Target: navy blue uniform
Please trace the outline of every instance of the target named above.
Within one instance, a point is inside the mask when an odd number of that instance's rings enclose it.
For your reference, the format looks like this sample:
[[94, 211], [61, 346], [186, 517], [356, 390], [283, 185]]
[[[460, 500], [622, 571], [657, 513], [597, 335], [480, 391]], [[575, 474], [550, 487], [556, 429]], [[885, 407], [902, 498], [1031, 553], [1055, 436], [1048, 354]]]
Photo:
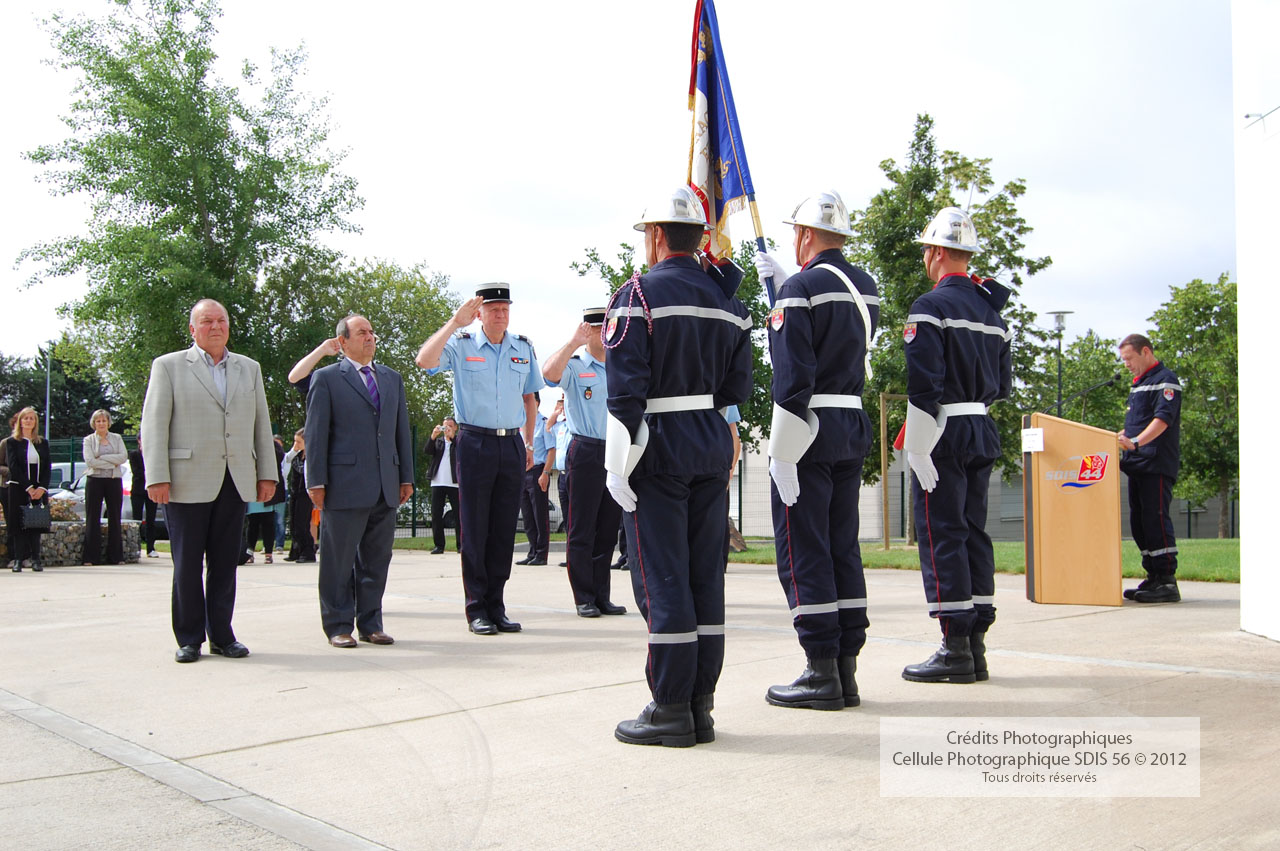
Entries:
[[1159, 362], [1132, 382], [1123, 432], [1131, 439], [1139, 435], [1154, 418], [1166, 422], [1166, 429], [1158, 437], [1132, 451], [1121, 451], [1120, 469], [1127, 474], [1131, 532], [1141, 554], [1144, 569], [1151, 575], [1174, 576], [1177, 565], [1177, 549], [1173, 525], [1169, 513], [1172, 491], [1180, 466], [1180, 414], [1182, 387], [1177, 376]]
[[[796, 463], [800, 487], [798, 502], [789, 507], [780, 499], [776, 486], [771, 487], [778, 572], [802, 647], [810, 659], [857, 655], [867, 639], [866, 588], [858, 541], [858, 506], [862, 463], [871, 442], [870, 420], [861, 407], [868, 343], [878, 323], [879, 300], [872, 276], [847, 262], [838, 248], [821, 251], [797, 274], [785, 280], [769, 318], [775, 421], [793, 424], [774, 430], [773, 458]], [[855, 287], [867, 311], [866, 321], [849, 286]]]
[[[636, 511], [624, 514], [635, 600], [649, 628], [647, 679], [657, 704], [680, 704], [714, 692], [723, 662], [725, 496], [732, 458], [732, 438], [718, 409], [747, 400], [751, 389], [750, 316], [735, 294], [742, 272], [734, 267], [704, 272], [695, 258], [680, 254], [657, 263], [638, 283], [629, 282], [618, 291], [608, 313], [605, 338], [608, 347], [608, 470], [626, 476], [636, 496]], [[631, 446], [633, 470], [614, 469], [616, 444]], [[638, 446], [644, 446], [637, 462], [633, 457]]]
[[912, 304], [904, 330], [909, 403], [940, 421], [945, 414], [944, 429], [931, 454], [939, 479], [933, 493], [924, 492], [913, 474], [913, 499], [923, 582], [931, 615], [939, 618], [944, 636], [984, 633], [995, 619], [993, 547], [985, 530], [989, 477], [1001, 451], [997, 427], [985, 410], [992, 402], [1009, 397], [1012, 386], [1010, 332], [998, 312], [1008, 298], [1008, 291], [991, 279], [980, 284], [962, 275], [949, 275]]

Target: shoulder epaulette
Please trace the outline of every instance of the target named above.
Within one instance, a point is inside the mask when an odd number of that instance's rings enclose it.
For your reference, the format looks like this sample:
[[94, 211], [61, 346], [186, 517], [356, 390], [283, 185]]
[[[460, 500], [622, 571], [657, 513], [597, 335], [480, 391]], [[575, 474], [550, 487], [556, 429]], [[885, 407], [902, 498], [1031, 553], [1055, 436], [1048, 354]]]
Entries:
[[470, 332], [464, 330], [460, 330], [456, 333], [456, 337], [460, 339], [470, 339], [472, 335]]
[[571, 360], [582, 360], [582, 359], [579, 354], [574, 354], [571, 358]]
[[513, 334], [516, 338], [527, 343], [530, 342], [528, 337], [524, 335], [520, 334]]

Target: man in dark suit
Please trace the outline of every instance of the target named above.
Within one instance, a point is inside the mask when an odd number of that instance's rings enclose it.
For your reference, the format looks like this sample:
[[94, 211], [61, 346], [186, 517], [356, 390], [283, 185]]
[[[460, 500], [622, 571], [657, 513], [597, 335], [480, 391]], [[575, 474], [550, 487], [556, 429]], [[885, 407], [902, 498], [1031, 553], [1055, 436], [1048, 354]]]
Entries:
[[404, 385], [399, 372], [373, 362], [377, 339], [367, 318], [353, 314], [337, 323], [337, 337], [346, 358], [311, 375], [305, 431], [307, 488], [314, 504], [323, 511], [320, 534], [319, 592], [323, 627], [332, 647], [355, 648], [354, 630], [364, 642], [386, 645], [395, 641], [383, 631], [382, 600], [392, 553], [397, 507], [407, 501], [413, 492], [413, 458]]
[[141, 430], [149, 497], [164, 508], [171, 542], [174, 570], [172, 600], [172, 627], [179, 647], [174, 659], [181, 663], [197, 662], [207, 633], [213, 654], [235, 659], [249, 655], [248, 647], [236, 640], [231, 624], [236, 592], [236, 571], [247, 501], [268, 501], [275, 490], [278, 474], [262, 377], [258, 362], [228, 351], [229, 317], [223, 304], [204, 298], [191, 309], [189, 329], [195, 343], [190, 349], [167, 354], [154, 359], [143, 407]]

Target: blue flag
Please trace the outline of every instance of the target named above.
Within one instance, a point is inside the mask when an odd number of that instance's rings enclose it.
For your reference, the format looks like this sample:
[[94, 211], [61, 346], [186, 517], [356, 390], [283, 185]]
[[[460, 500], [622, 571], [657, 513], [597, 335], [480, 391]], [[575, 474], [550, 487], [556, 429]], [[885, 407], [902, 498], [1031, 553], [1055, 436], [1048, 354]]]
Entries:
[[719, 261], [733, 256], [733, 245], [728, 233], [728, 215], [743, 209], [754, 192], [726, 67], [713, 0], [697, 0], [692, 50], [692, 66], [689, 97], [689, 107], [693, 113], [688, 184], [703, 202], [711, 228], [707, 253]]

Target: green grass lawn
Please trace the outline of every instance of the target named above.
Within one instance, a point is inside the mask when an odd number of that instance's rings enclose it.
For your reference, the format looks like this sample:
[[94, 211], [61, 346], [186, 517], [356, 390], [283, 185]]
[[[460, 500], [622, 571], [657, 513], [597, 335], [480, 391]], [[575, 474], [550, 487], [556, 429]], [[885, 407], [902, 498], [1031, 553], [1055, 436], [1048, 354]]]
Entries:
[[[1179, 555], [1178, 578], [1192, 581], [1239, 582], [1240, 564], [1240, 539], [1191, 539], [1178, 541]], [[895, 545], [886, 553], [879, 544], [863, 543], [861, 549], [864, 567], [919, 570], [918, 552], [915, 548]], [[1023, 542], [995, 542], [994, 547], [997, 573], [1025, 574], [1025, 555]], [[775, 553], [772, 540], [748, 540], [748, 550], [743, 553], [730, 553], [730, 563], [775, 564]], [[1127, 540], [1122, 543], [1122, 573], [1124, 577], [1137, 578], [1145, 576], [1136, 546]]]
[[[1183, 580], [1238, 583], [1240, 571], [1240, 539], [1185, 539], [1178, 542], [1179, 554], [1178, 578]], [[861, 549], [864, 567], [919, 570], [917, 549], [896, 544], [886, 553], [879, 544], [863, 542]], [[1023, 542], [995, 542], [994, 547], [997, 573], [1025, 574], [1025, 556]], [[730, 563], [761, 564], [775, 564], [775, 553], [772, 541], [765, 539], [749, 539], [747, 552], [729, 554]], [[1122, 545], [1122, 575], [1131, 579], [1145, 576], [1136, 547], [1127, 539]], [[434, 545], [430, 537], [395, 538], [394, 548], [406, 550], [431, 550]], [[170, 552], [168, 541], [157, 541], [157, 550]], [[553, 533], [551, 541], [564, 542], [564, 533]], [[517, 535], [516, 547], [518, 553], [525, 539], [523, 535]], [[446, 539], [446, 547], [451, 553], [454, 542], [450, 534]]]

